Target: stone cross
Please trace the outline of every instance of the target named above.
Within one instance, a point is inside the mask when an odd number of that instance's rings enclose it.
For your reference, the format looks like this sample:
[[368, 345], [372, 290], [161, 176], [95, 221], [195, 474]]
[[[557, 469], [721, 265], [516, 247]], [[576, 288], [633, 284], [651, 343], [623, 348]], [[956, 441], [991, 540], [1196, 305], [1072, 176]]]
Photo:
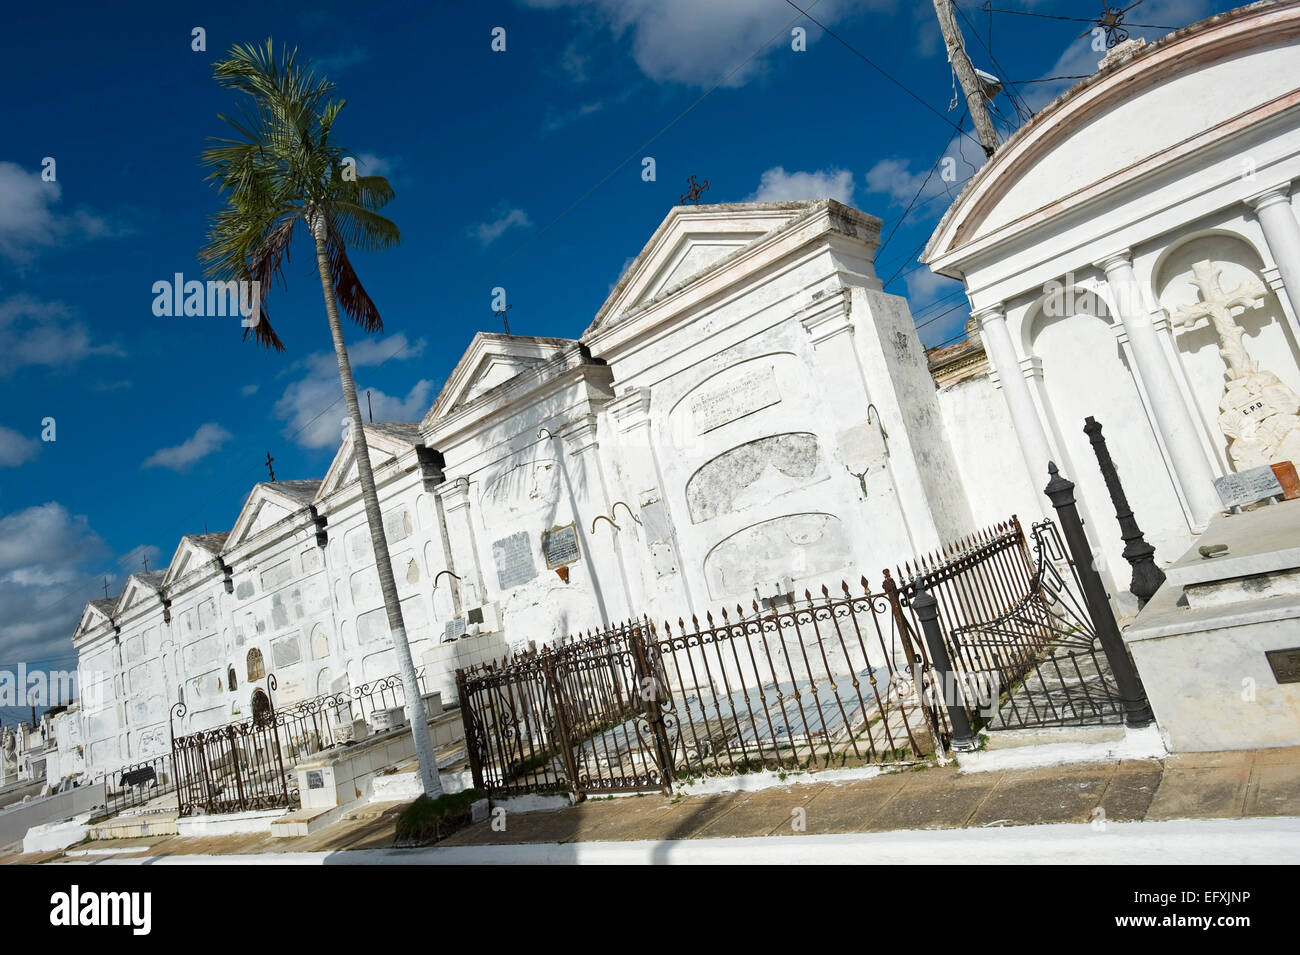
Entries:
[[1244, 331], [1233, 318], [1232, 309], [1236, 307], [1256, 308], [1261, 304], [1266, 293], [1262, 284], [1254, 280], [1243, 283], [1230, 291], [1224, 291], [1219, 284], [1221, 269], [1206, 259], [1192, 264], [1193, 277], [1188, 281], [1200, 291], [1201, 301], [1196, 304], [1178, 307], [1171, 316], [1175, 325], [1192, 329], [1209, 320], [1215, 331], [1219, 342], [1219, 353], [1227, 368], [1227, 376], [1229, 380], [1245, 377], [1257, 371], [1257, 364], [1250, 359], [1243, 342]]

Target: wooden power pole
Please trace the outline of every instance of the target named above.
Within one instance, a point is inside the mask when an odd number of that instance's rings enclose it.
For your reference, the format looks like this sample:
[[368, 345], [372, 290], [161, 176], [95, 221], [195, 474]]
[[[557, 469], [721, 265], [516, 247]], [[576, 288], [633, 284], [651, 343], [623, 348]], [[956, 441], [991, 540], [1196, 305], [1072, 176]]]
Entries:
[[932, 0], [945, 42], [951, 66], [964, 91], [978, 137], [987, 156], [992, 156], [1000, 143], [987, 107], [987, 101], [982, 83], [965, 50], [963, 37], [956, 20], [951, 0]]

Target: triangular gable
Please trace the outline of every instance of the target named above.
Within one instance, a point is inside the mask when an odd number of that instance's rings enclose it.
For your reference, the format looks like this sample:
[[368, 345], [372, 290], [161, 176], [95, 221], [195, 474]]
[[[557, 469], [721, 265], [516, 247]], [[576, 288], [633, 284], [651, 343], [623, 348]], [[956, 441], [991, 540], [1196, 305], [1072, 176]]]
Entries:
[[88, 602], [85, 607], [73, 636], [74, 641], [105, 623], [112, 625], [111, 617], [105, 606], [112, 602], [101, 600]]
[[607, 324], [617, 322], [620, 316], [703, 274], [766, 235], [783, 227], [818, 204], [817, 200], [792, 202], [762, 202], [674, 207], [624, 273], [599, 311], [587, 334]]
[[[401, 456], [420, 443], [418, 435], [420, 426], [413, 422], [371, 424], [364, 427], [372, 469], [387, 461]], [[353, 439], [350, 430], [336, 454], [316, 495], [316, 501], [323, 500], [336, 491], [356, 481], [357, 471]]]
[[208, 535], [187, 535], [182, 538], [172, 559], [163, 582], [165, 587], [193, 572], [203, 569], [216, 573], [216, 557], [220, 550], [206, 545], [219, 540], [224, 544], [225, 534], [210, 534]]
[[[292, 516], [306, 507], [310, 500], [297, 493], [291, 494], [277, 488], [277, 484], [272, 482], [261, 482], [253, 487], [227, 539], [223, 550], [229, 551], [264, 530]], [[318, 482], [312, 482], [313, 494], [318, 488]], [[307, 482], [292, 482], [296, 485], [306, 485]]]
[[465, 406], [509, 381], [543, 365], [577, 344], [574, 340], [548, 337], [520, 336], [480, 332], [473, 339], [422, 423], [421, 428], [426, 429], [434, 422], [455, 409]]
[[155, 572], [147, 574], [130, 574], [113, 611], [114, 615], [118, 615], [143, 601], [155, 600], [157, 594], [166, 575]]

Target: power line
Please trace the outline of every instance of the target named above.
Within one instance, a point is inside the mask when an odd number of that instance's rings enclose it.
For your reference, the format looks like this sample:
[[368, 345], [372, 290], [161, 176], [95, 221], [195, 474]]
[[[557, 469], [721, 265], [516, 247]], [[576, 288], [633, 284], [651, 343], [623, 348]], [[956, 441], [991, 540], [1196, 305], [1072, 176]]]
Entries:
[[788, 5], [801, 12], [804, 16], [847, 49], [905, 92], [928, 110], [933, 113], [963, 136], [972, 136], [964, 131], [947, 116], [929, 103], [913, 90], [866, 56], [829, 28], [801, 8], [791, 0], [784, 0]]
[[[801, 17], [796, 16], [764, 43], [682, 110], [652, 136], [639, 146], [538, 231], [519, 245], [494, 267], [498, 269], [514, 259], [577, 207], [633, 160], [703, 102], [709, 96], [724, 85], [741, 70], [776, 42], [784, 37]], [[43, 612], [62, 608], [70, 599], [79, 596], [83, 584], [77, 584], [38, 609]], [[342, 398], [341, 394], [287, 437], [291, 441], [309, 428], [338, 405]], [[407, 351], [410, 343], [405, 342], [372, 367], [377, 370]], [[445, 304], [444, 308], [451, 308], [468, 299], [472, 293], [467, 293]], [[822, 0], [813, 0], [807, 9], [812, 10]], [[808, 13], [801, 11], [801, 15], [807, 17]]]
[[[1100, 27], [1097, 18], [1076, 17], [999, 8], [986, 7], [981, 8], [990, 13], [998, 13], [1034, 17], [1061, 21], [1091, 23]], [[1165, 25], [1126, 22], [1122, 25], [1129, 27], [1172, 30], [1180, 29], [1177, 27]]]

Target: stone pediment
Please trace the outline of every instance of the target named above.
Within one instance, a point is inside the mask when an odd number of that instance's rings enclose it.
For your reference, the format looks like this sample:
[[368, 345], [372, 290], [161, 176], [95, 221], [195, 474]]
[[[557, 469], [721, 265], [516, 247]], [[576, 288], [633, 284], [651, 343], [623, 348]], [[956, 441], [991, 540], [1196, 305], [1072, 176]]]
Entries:
[[216, 572], [216, 559], [229, 536], [225, 533], [210, 533], [199, 535], [185, 535], [181, 540], [167, 570], [163, 583], [164, 588], [193, 572], [203, 569]]
[[164, 583], [166, 572], [149, 572], [130, 575], [114, 610], [116, 616], [144, 601], [155, 600]]
[[761, 202], [674, 207], [636, 258], [629, 265], [585, 334], [618, 322], [627, 314], [702, 276], [767, 235], [780, 229], [818, 205], [819, 201]]
[[225, 543], [223, 550], [230, 550], [269, 527], [289, 517], [310, 505], [321, 485], [319, 481], [287, 481], [283, 482], [262, 482], [255, 485]]
[[[372, 469], [388, 461], [399, 457], [420, 444], [419, 425], [414, 422], [395, 422], [391, 423], [373, 423], [365, 426], [366, 441]], [[322, 501], [338, 490], [357, 481], [358, 473], [354, 442], [350, 433], [337, 452], [315, 497], [316, 502]]]
[[111, 613], [116, 602], [113, 598], [89, 601], [86, 605], [73, 636], [74, 641], [103, 624], [112, 624]]
[[420, 425], [425, 430], [439, 419], [459, 409], [470, 405], [514, 379], [542, 366], [576, 344], [572, 339], [510, 335], [478, 332]]

